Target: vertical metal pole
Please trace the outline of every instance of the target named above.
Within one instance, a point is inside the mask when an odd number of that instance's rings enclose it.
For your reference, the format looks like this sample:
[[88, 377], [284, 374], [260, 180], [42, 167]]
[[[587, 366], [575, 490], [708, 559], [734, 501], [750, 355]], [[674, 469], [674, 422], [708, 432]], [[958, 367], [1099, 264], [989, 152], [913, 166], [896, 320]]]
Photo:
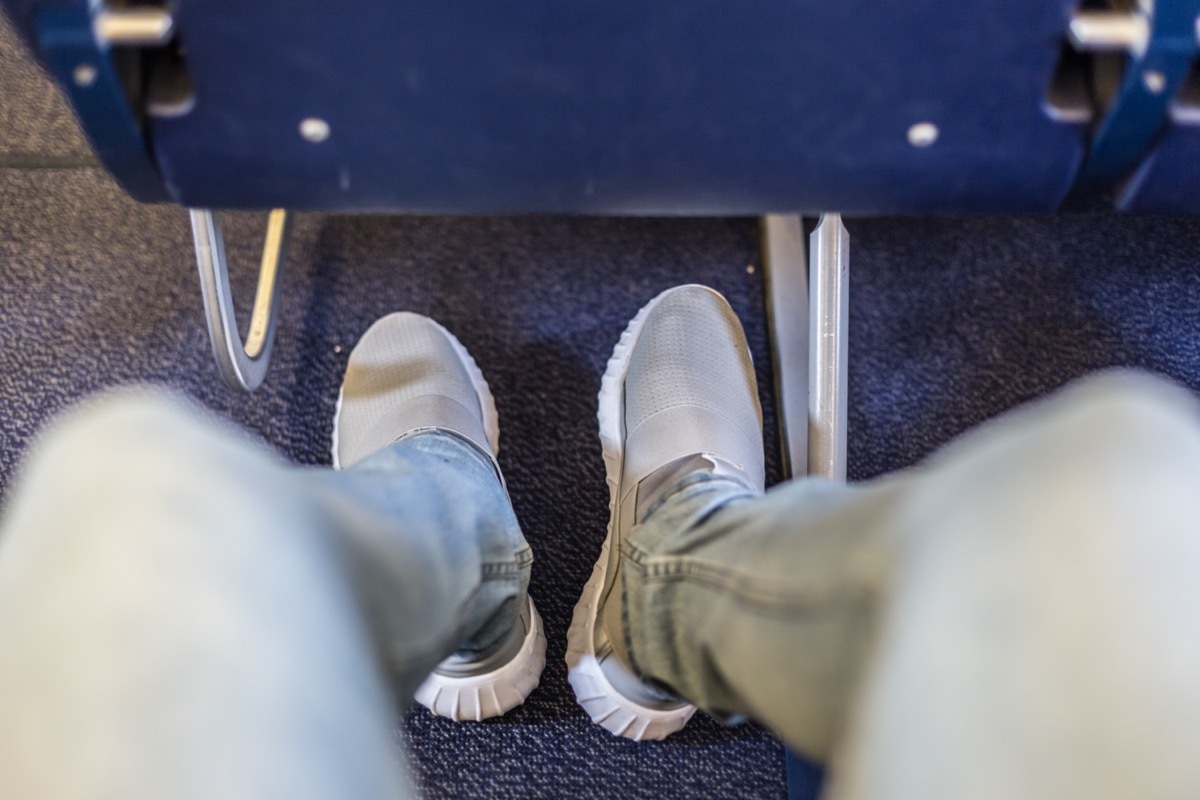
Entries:
[[805, 476], [808, 465], [808, 344], [809, 340], [807, 256], [802, 219], [799, 215], [766, 215], [761, 226], [765, 284], [767, 296], [767, 320], [773, 358], [780, 433], [784, 450], [784, 463], [790, 477]]
[[810, 238], [809, 392], [808, 403], [808, 473], [839, 481], [846, 480], [847, 428], [848, 294], [849, 282], [848, 254], [849, 237], [838, 213], [825, 213]]
[[[780, 423], [785, 450], [785, 466], [790, 466], [791, 478], [811, 474], [843, 482], [846, 477], [847, 394], [848, 236], [838, 214], [823, 215], [806, 252], [802, 218], [796, 215], [769, 215], [763, 218], [762, 227], [769, 330], [773, 350]], [[789, 796], [816, 796], [822, 781], [821, 769], [788, 751], [786, 759]]]

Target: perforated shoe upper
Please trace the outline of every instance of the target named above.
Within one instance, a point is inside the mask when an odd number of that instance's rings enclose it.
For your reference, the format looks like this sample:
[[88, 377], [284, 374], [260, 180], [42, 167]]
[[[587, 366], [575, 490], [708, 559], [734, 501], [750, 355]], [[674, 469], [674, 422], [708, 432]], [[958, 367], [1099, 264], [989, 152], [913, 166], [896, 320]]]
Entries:
[[656, 470], [684, 458], [702, 453], [717, 456], [733, 464], [752, 488], [763, 488], [762, 416], [752, 362], [743, 329], [734, 311], [720, 294], [701, 286], [683, 286], [666, 293], [650, 308], [631, 353], [624, 386], [625, 458], [622, 474], [622, 494]]
[[473, 360], [456, 340], [436, 322], [415, 313], [401, 312], [384, 317], [371, 326], [352, 351], [340, 395], [335, 430], [335, 464], [349, 467], [414, 429], [437, 427], [457, 433], [494, 456], [498, 444], [492, 398]]

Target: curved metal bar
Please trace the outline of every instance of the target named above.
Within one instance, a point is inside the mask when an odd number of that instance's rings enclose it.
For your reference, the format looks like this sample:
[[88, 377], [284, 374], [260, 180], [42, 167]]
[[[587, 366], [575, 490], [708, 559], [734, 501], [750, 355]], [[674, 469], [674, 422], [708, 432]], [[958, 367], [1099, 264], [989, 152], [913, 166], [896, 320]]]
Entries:
[[262, 384], [269, 365], [277, 324], [277, 306], [290, 231], [290, 219], [285, 210], [277, 209], [270, 212], [257, 289], [247, 339], [243, 346], [237, 326], [221, 226], [215, 212], [204, 209], [191, 209], [190, 214], [207, 323], [217, 365], [226, 383], [235, 390], [252, 391]]

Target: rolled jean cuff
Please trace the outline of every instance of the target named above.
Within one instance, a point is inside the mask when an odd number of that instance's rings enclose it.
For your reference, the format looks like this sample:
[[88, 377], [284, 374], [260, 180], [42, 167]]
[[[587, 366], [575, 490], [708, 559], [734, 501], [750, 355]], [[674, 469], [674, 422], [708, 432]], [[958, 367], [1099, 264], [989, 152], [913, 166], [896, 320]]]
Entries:
[[[488, 651], [501, 644], [516, 621], [525, 598], [530, 578], [533, 556], [513, 512], [508, 495], [492, 457], [464, 438], [451, 432], [431, 428], [403, 438], [360, 462], [346, 471], [365, 470], [387, 471], [399, 464], [414, 465], [438, 476], [444, 495], [452, 501], [456, 496], [487, 508], [486, 521], [474, 530], [475, 542], [446, 543], [453, 549], [464, 546], [478, 546], [481, 573], [478, 584], [464, 610], [463, 640], [457, 651], [460, 655], [475, 656]], [[448, 537], [464, 533], [448, 528], [440, 534]]]
[[704, 525], [711, 517], [732, 504], [762, 496], [735, 479], [704, 472], [696, 472], [682, 479], [653, 504], [642, 522], [634, 527], [622, 544], [622, 583], [625, 642], [633, 670], [669, 693], [677, 694], [670, 682], [661, 680], [666, 675], [677, 674], [682, 665], [671, 643], [678, 635], [686, 636], [686, 632], [672, 629], [675, 616], [671, 608], [661, 608], [645, 602], [647, 583], [667, 577], [676, 562], [650, 563], [663, 556], [685, 556], [695, 546], [703, 543]]

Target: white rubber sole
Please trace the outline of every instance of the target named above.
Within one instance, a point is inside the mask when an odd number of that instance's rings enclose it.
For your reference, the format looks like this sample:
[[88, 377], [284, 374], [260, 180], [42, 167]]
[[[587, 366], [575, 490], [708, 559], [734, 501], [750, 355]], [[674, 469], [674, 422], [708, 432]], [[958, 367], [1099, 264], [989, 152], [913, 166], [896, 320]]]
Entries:
[[[595, 651], [595, 631], [602, 594], [606, 583], [610, 549], [620, 543], [614, 544], [616, 516], [624, 452], [624, 385], [631, 353], [649, 313], [672, 289], [657, 296], [639, 311], [624, 331], [608, 362], [599, 395], [598, 418], [600, 437], [610, 497], [610, 515], [607, 533], [599, 558], [576, 606], [568, 633], [566, 661], [568, 669], [568, 678], [577, 700], [595, 723], [616, 735], [636, 740], [660, 740], [683, 728], [696, 710], [695, 705], [683, 704], [647, 706], [620, 692], [605, 673]], [[629, 673], [630, 682], [636, 682], [638, 678]], [[619, 668], [617, 664], [610, 663], [608, 669]]]
[[[414, 699], [436, 715], [459, 721], [480, 721], [501, 715], [522, 704], [538, 685], [545, 663], [546, 640], [542, 621], [531, 599], [527, 597], [529, 621], [522, 644], [515, 656], [494, 670], [477, 675], [449, 675], [433, 671], [417, 689]], [[499, 423], [493, 395], [479, 367], [467, 350], [455, 336], [434, 320], [429, 320], [447, 339], [466, 370], [478, 397], [483, 414], [485, 431], [493, 454], [499, 454]], [[332, 434], [332, 462], [334, 469], [341, 469], [338, 451], [340, 415], [344, 393], [339, 389]], [[392, 314], [375, 321], [368, 330], [386, 322]]]
[[415, 700], [436, 715], [458, 721], [480, 721], [500, 716], [522, 704], [538, 685], [545, 663], [546, 640], [542, 621], [531, 599], [527, 597], [529, 621], [521, 648], [513, 658], [495, 670], [477, 676], [453, 676], [434, 672], [419, 686], [414, 696]]
[[[466, 370], [478, 397], [484, 418], [484, 424], [489, 446], [496, 457], [499, 453], [499, 431], [498, 416], [493, 396], [481, 370], [469, 352], [453, 334], [434, 320], [428, 319], [447, 339]], [[341, 469], [338, 453], [339, 425], [343, 400], [343, 390], [339, 387], [331, 439], [332, 464], [334, 469]], [[362, 336], [368, 335], [371, 329], [386, 322], [392, 315], [388, 315], [375, 321]]]

